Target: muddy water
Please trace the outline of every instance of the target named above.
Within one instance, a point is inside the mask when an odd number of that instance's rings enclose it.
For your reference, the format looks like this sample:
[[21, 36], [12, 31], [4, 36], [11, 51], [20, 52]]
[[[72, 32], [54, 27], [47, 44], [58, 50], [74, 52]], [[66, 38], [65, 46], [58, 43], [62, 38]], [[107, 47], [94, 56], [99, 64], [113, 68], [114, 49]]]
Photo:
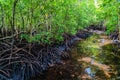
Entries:
[[[86, 51], [90, 49], [81, 49], [84, 48], [80, 46], [82, 42], [77, 43], [77, 45], [73, 47], [71, 52], [69, 52], [71, 56], [69, 59], [64, 60], [64, 64], [58, 64], [54, 67], [53, 67], [46, 71], [44, 71], [44, 73], [34, 77], [30, 80], [86, 80], [84, 79], [91, 80], [120, 80], [120, 62], [120, 45], [111, 43], [111, 41], [106, 39], [106, 36], [101, 36], [103, 37], [97, 37], [96, 40], [92, 41], [95, 45], [94, 44], [95, 49], [99, 49], [97, 51], [93, 49], [92, 51], [88, 51]], [[94, 56], [94, 54], [91, 55], [91, 53], [96, 52], [99, 51], [99, 54]], [[101, 42], [101, 39], [105, 39], [105, 41]], [[92, 45], [93, 44], [89, 45], [92, 46]], [[89, 52], [88, 53], [84, 53], [87, 52]], [[94, 42], [97, 41], [99, 42]], [[96, 45], [97, 43], [97, 47]], [[90, 55], [89, 53], [90, 52]]]

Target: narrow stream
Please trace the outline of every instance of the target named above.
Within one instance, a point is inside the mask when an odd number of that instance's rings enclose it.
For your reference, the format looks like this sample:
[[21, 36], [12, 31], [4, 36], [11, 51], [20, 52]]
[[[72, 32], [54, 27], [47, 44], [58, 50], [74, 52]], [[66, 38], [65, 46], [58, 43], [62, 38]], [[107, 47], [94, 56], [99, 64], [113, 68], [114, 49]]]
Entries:
[[[71, 58], [67, 60], [63, 60], [66, 62], [62, 65], [56, 65], [55, 67], [51, 68], [42, 75], [38, 75], [37, 77], [38, 79], [36, 80], [87, 80], [119, 80], [120, 78], [120, 60], [119, 62], [120, 56], [120, 44], [117, 44], [111, 43], [111, 40], [108, 40], [106, 35], [96, 35], [96, 34], [89, 38], [84, 41], [78, 42], [76, 46], [72, 48], [72, 51], [70, 53]], [[33, 79], [30, 80], [34, 80], [34, 77]]]

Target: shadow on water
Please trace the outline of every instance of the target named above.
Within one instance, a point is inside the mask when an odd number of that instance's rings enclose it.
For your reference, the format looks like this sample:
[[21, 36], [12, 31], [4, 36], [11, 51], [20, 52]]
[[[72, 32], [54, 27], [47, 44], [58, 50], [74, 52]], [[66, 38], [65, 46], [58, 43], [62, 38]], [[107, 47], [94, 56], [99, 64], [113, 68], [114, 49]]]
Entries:
[[109, 44], [102, 47], [103, 51], [101, 52], [103, 52], [100, 56], [100, 57], [104, 63], [110, 65], [112, 67], [113, 71], [111, 74], [115, 73], [114, 74], [114, 76], [113, 74], [111, 78], [115, 79], [116, 80], [120, 80], [120, 43], [112, 43], [114, 44]]

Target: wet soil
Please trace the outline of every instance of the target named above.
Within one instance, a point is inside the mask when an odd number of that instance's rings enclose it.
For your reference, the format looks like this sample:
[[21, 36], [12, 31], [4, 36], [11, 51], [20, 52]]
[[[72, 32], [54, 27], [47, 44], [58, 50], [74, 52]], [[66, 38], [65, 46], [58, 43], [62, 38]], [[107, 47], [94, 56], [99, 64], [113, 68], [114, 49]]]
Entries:
[[36, 76], [30, 79], [33, 80], [79, 80], [79, 77], [77, 77], [81, 75], [81, 70], [82, 70], [81, 66], [76, 63], [71, 59], [72, 60], [66, 60], [64, 61], [65, 63], [61, 65], [57, 65], [51, 68], [49, 68], [49, 70], [43, 72], [45, 73]]

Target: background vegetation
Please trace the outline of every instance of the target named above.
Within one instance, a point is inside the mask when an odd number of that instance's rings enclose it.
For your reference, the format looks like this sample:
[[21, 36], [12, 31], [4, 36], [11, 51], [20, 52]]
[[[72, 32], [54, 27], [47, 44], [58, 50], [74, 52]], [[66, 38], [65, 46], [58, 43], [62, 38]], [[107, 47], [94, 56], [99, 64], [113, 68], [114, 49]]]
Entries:
[[107, 29], [107, 33], [111, 33], [109, 32], [113, 31], [117, 29], [120, 29], [119, 27], [120, 25], [120, 1], [118, 0], [102, 0], [101, 4], [100, 2], [100, 7], [98, 11], [99, 12], [101, 13], [98, 13], [99, 19], [102, 19], [100, 20], [104, 21], [104, 25], [106, 26], [108, 30]]
[[112, 31], [119, 27], [119, 9], [120, 1], [114, 0], [70, 0], [45, 0], [47, 1], [39, 0], [0, 0], [0, 22], [1, 20], [0, 27], [1, 33], [0, 37], [4, 37], [10, 35], [9, 32], [16, 34], [17, 33], [23, 32], [23, 31], [28, 33], [26, 34], [22, 34], [21, 37], [26, 39], [30, 42], [50, 43], [54, 42], [54, 40], [59, 41], [63, 40], [62, 35], [65, 32], [73, 34], [75, 34], [78, 29], [82, 29], [89, 26], [90, 25], [94, 24], [98, 24], [99, 22], [103, 22], [106, 27], [107, 27], [108, 31], [107, 30], [108, 34], [111, 30]]
[[[0, 37], [5, 37], [11, 35], [13, 32], [13, 34], [17, 34], [22, 32], [26, 32], [26, 33], [21, 35], [21, 38], [25, 38], [26, 39], [30, 42], [50, 43], [51, 43], [55, 40], [59, 42], [59, 41], [63, 40], [62, 35], [65, 32], [73, 34], [75, 34], [78, 29], [82, 29], [85, 27], [89, 26], [89, 25], [97, 22], [96, 16], [96, 12], [97, 8], [95, 6], [94, 0], [72, 0], [45, 0], [47, 1], [39, 0], [0, 0], [0, 19], [1, 23], [0, 24], [0, 28], [1, 32]], [[10, 33], [10, 34], [7, 33], [11, 32]]]

